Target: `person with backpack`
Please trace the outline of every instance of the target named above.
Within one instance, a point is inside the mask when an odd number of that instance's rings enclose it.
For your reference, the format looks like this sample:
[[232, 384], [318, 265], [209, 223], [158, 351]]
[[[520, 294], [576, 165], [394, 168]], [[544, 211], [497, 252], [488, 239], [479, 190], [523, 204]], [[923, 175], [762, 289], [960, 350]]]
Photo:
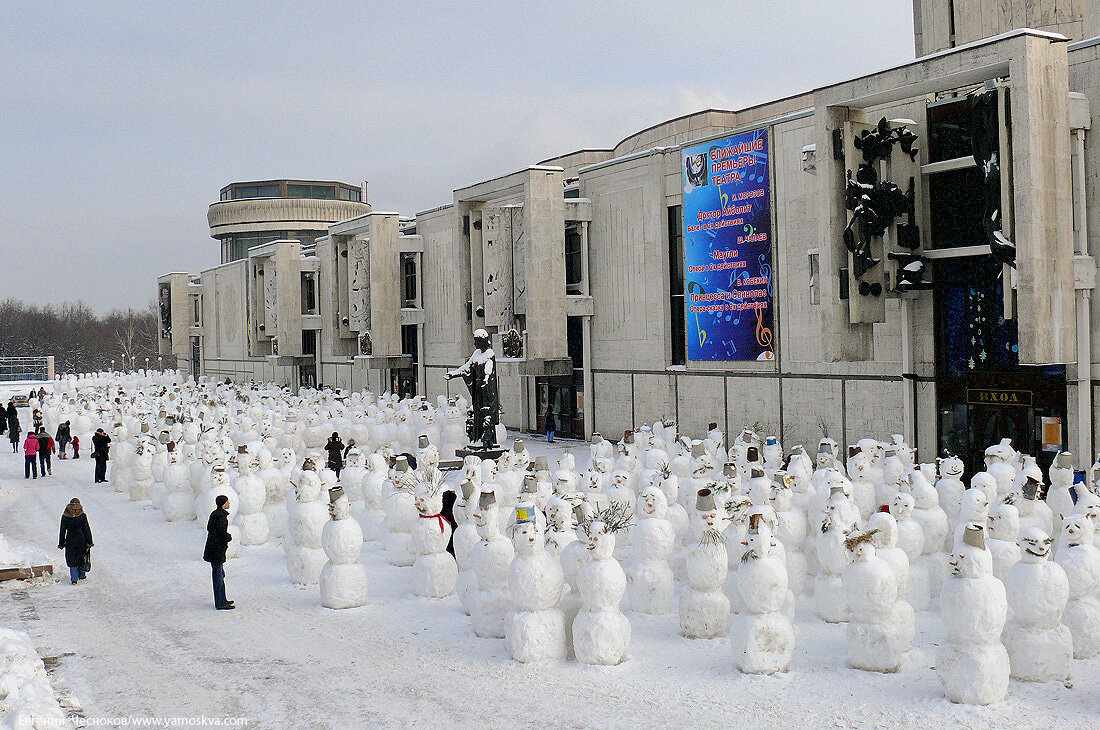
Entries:
[[52, 438], [48, 434], [45, 428], [41, 428], [38, 434], [39, 449], [38, 453], [40, 464], [40, 470], [43, 476], [52, 475], [52, 454], [55, 449], [55, 444]]
[[37, 456], [39, 449], [39, 445], [37, 437], [33, 431], [29, 431], [23, 445], [25, 457], [25, 479], [32, 478], [32, 473], [34, 480], [38, 478]]

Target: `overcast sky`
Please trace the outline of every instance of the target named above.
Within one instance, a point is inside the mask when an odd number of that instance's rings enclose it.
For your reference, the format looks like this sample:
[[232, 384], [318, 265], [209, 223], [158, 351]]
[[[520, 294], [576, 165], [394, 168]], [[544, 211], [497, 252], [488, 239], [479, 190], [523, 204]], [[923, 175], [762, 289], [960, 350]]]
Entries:
[[368, 182], [374, 208], [409, 214], [451, 201], [451, 190], [581, 147], [607, 147], [651, 124], [707, 107], [737, 109], [882, 68], [914, 57], [910, 0], [838, 0], [696, 3], [684, 1], [481, 3], [451, 2], [185, 3], [148, 2], [10, 3], [2, 0], [5, 30], [0, 45], [0, 187], [5, 215], [0, 230], [0, 296], [45, 303], [82, 299], [98, 311], [144, 305], [152, 299], [158, 273], [198, 270], [217, 264], [219, 251], [206, 226], [207, 207], [230, 181], [286, 177]]

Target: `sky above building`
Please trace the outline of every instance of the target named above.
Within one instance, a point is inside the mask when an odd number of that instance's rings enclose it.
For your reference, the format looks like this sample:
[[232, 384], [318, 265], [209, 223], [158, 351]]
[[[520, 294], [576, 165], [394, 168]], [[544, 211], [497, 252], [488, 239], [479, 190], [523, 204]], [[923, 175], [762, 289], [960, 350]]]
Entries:
[[98, 311], [147, 305], [153, 297], [155, 276], [171, 271], [197, 272], [218, 263], [219, 249], [206, 224], [207, 207], [229, 181], [283, 177], [368, 182], [373, 207], [409, 214], [452, 201], [451, 190], [581, 147], [610, 147], [636, 130], [703, 108], [739, 109], [913, 59], [911, 0], [850, 0], [763, 2], [537, 2], [464, 3], [425, 1], [405, 4], [373, 2], [261, 3], [23, 3], [6, 7], [0, 83], [0, 183], [5, 213], [0, 232], [0, 295], [42, 304], [82, 299]]

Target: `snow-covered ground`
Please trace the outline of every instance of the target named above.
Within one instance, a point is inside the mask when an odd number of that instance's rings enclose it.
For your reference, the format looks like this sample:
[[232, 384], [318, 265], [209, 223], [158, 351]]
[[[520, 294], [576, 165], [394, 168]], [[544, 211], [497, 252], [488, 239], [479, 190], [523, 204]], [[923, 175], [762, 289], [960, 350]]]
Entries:
[[[388, 566], [380, 547], [367, 545], [361, 557], [369, 576], [370, 604], [340, 612], [322, 608], [317, 587], [299, 591], [290, 584], [281, 547], [274, 545], [244, 548], [242, 557], [226, 565], [228, 593], [239, 609], [225, 613], [213, 610], [208, 565], [201, 561], [205, 523], [167, 523], [151, 504], [135, 504], [106, 485], [92, 485], [92, 460], [54, 461], [54, 476], [32, 482], [22, 479], [22, 456], [0, 448], [0, 534], [49, 552], [65, 578], [63, 553], [55, 549], [59, 517], [68, 499], [79, 496], [88, 514], [96, 543], [90, 579], [74, 587], [65, 580], [34, 586], [9, 581], [0, 592], [0, 626], [28, 632], [48, 665], [63, 703], [87, 717], [245, 717], [258, 728], [498, 727], [631, 728], [645, 727], [832, 728], [1100, 728], [1100, 659], [1074, 663], [1074, 686], [1011, 683], [1007, 700], [986, 708], [952, 705], [945, 698], [932, 666], [942, 629], [936, 613], [918, 613], [916, 646], [898, 674], [883, 675], [847, 669], [845, 628], [814, 619], [809, 600], [799, 605], [793, 670], [781, 676], [748, 676], [736, 671], [727, 641], [682, 639], [675, 613], [655, 618], [629, 614], [634, 632], [628, 661], [618, 667], [593, 667], [571, 662], [527, 666], [510, 660], [503, 641], [476, 638], [455, 597], [432, 601], [411, 595], [411, 569]], [[531, 437], [526, 442], [534, 454], [550, 453], [552, 463], [569, 447], [578, 455], [578, 469], [588, 461], [585, 444], [561, 441], [550, 448]]]

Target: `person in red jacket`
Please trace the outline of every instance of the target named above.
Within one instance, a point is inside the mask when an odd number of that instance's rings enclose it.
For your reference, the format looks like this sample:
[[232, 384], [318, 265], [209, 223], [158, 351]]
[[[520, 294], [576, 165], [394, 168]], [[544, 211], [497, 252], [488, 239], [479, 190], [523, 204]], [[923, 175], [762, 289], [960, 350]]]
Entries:
[[33, 431], [29, 431], [23, 445], [25, 457], [25, 478], [32, 478], [37, 479], [38, 474], [37, 457], [39, 446], [38, 439]]
[[73, 459], [79, 459], [80, 440], [78, 436], [74, 435], [71, 440], [71, 444], [73, 449]]
[[52, 454], [55, 450], [55, 443], [44, 427], [40, 429], [38, 436], [39, 448], [38, 453], [40, 464], [40, 471], [43, 476], [52, 475]]

